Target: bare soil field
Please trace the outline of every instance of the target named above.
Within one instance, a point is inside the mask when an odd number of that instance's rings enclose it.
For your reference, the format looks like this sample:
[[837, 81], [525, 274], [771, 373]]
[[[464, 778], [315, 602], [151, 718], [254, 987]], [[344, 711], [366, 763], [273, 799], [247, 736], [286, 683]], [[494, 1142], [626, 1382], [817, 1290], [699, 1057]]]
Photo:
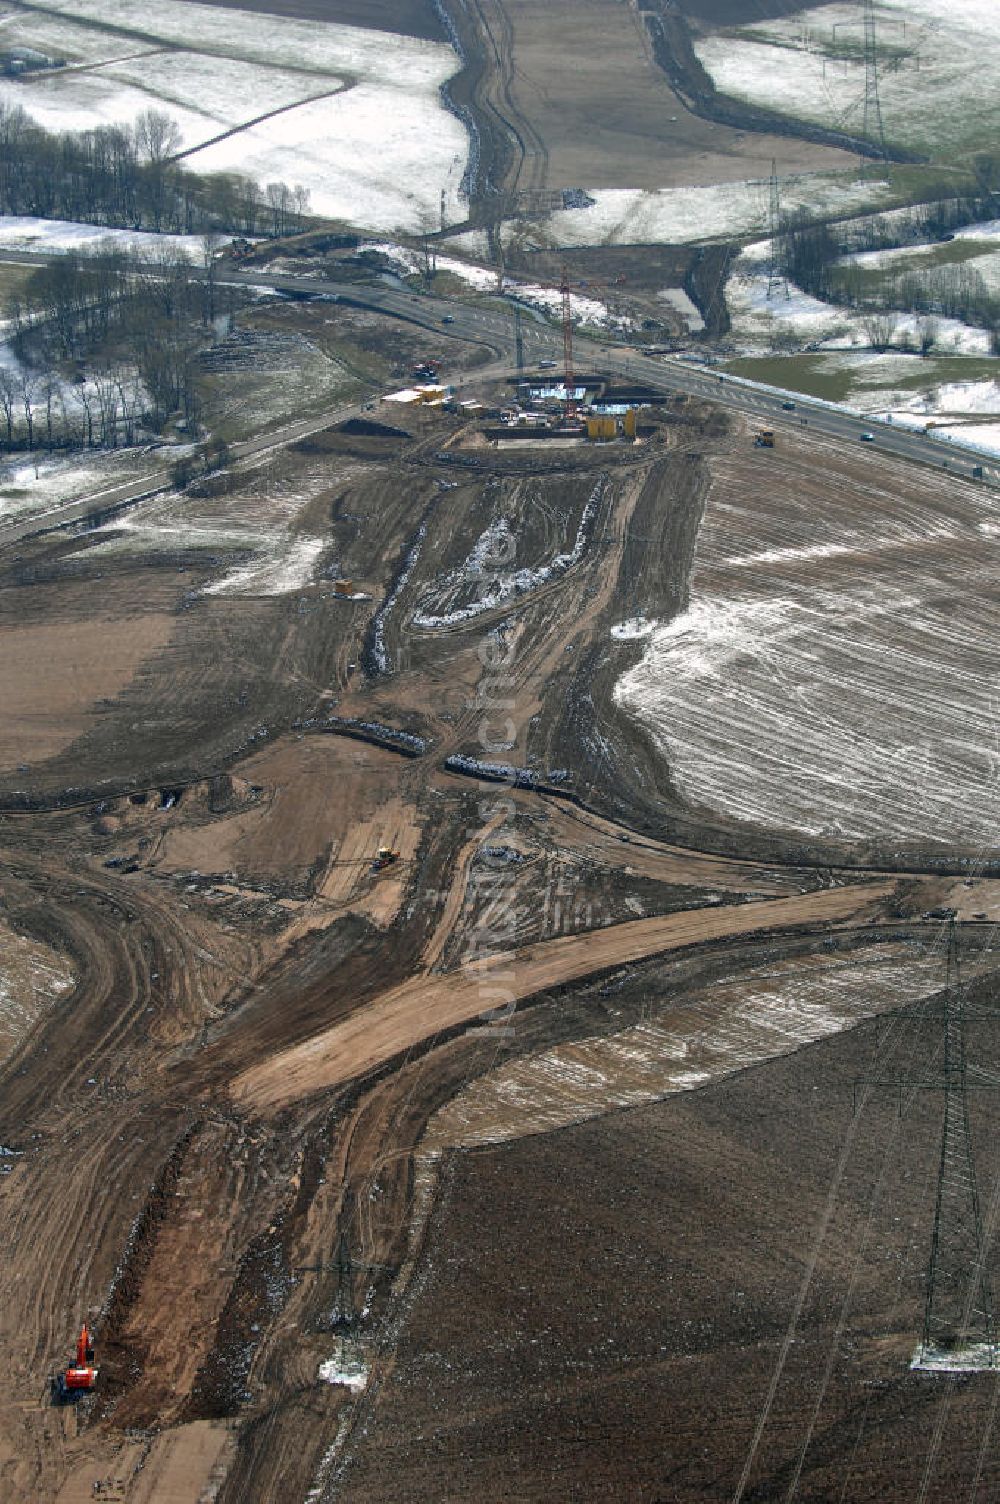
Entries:
[[146, 614], [127, 624], [110, 616], [62, 627], [37, 625], [0, 629], [0, 697], [4, 706], [4, 723], [0, 738], [0, 764], [10, 775], [21, 764], [28, 765], [49, 759], [86, 730], [96, 701], [117, 696], [129, 683], [145, 659], [167, 645], [174, 626], [171, 616]]
[[[746, 5], [740, 0], [678, 0], [677, 7], [687, 20], [713, 27], [736, 25], [747, 21]], [[754, 0], [754, 16], [761, 20], [773, 19], [817, 8], [824, 0]]]
[[[12, 644], [64, 643], [96, 667], [70, 680], [57, 654], [10, 654], [11, 736], [49, 696], [72, 733], [0, 773], [0, 862], [9, 961], [0, 977], [0, 1308], [0, 1485], [9, 1504], [94, 1497], [227, 1504], [380, 1499], [609, 1497], [727, 1498], [748, 1457], [753, 1498], [783, 1494], [801, 1454], [801, 1497], [863, 1498], [845, 1459], [855, 1447], [891, 1504], [913, 1499], [914, 1442], [931, 1414], [960, 1449], [989, 1416], [979, 1379], [945, 1391], [907, 1371], [919, 1314], [935, 1119], [917, 1112], [903, 1135], [887, 1113], [851, 1128], [849, 1081], [871, 1054], [868, 1021], [935, 996], [943, 974], [941, 909], [957, 910], [977, 997], [991, 992], [1000, 886], [966, 843], [948, 853], [756, 820], [685, 792], [688, 773], [614, 697], [648, 646], [612, 631], [637, 614], [670, 622], [714, 580], [816, 596], [825, 577], [808, 547], [808, 515], [828, 511], [852, 557], [831, 554], [829, 588], [843, 592], [872, 562], [938, 590], [941, 552], [966, 525], [960, 491], [935, 511], [927, 479], [825, 444], [821, 484], [804, 445], [752, 457], [743, 425], [694, 399], [650, 412], [640, 443], [499, 449], [462, 413], [408, 412], [375, 434], [335, 427], [186, 491], [143, 502], [98, 531], [29, 536], [0, 556], [0, 621]], [[352, 370], [406, 368], [420, 337], [326, 306], [287, 315]], [[95, 1395], [54, 1408], [47, 1387], [87, 1318], [102, 1367]], [[911, 683], [930, 726], [942, 655], [965, 673], [989, 621], [979, 610], [974, 631], [947, 633]], [[758, 1446], [750, 1446], [820, 1225], [827, 1227]], [[941, 1443], [925, 1499], [943, 1504], [976, 1464]], [[108, 623], [135, 656], [96, 670]], [[509, 389], [486, 376], [467, 390], [492, 408]], [[803, 669], [795, 662], [780, 682], [793, 703]], [[852, 1153], [823, 1222], [843, 1146]], [[899, 1155], [880, 1169], [884, 1137]]]
[[475, 5], [448, 4], [466, 53], [466, 68], [448, 87], [460, 104], [474, 108], [480, 133], [482, 181], [522, 196], [529, 211], [542, 191], [569, 188], [659, 188], [767, 177], [776, 154], [790, 172], [846, 166], [849, 157], [839, 149], [713, 122], [692, 112], [672, 87], [655, 54], [641, 11], [613, 0], [557, 0], [476, 0]]
[[[640, 1501], [802, 1500], [938, 1500], [989, 1495], [1000, 1484], [995, 1445], [995, 1376], [987, 1373], [948, 1384], [907, 1369], [921, 1319], [940, 1105], [918, 1094], [901, 1125], [892, 1102], [872, 1103], [853, 1117], [851, 1079], [869, 1068], [873, 1032], [864, 1027], [719, 1084], [648, 1107], [450, 1159], [392, 1361], [370, 1388], [332, 1496], [345, 1501], [624, 1499]], [[983, 1109], [976, 1126], [981, 1144], [996, 1130], [993, 1110]], [[993, 1195], [998, 1166], [989, 1154], [987, 1178]]]

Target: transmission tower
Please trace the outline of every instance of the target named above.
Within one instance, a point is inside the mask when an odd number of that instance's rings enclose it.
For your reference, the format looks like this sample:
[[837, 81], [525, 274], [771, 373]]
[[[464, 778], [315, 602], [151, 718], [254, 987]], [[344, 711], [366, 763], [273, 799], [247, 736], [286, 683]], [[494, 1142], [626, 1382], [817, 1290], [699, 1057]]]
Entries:
[[770, 301], [777, 291], [786, 298], [788, 294], [787, 282], [781, 269], [780, 243], [781, 219], [780, 187], [777, 172], [776, 160], [772, 159], [769, 183], [769, 216], [768, 221], [769, 241], [768, 279], [767, 297]]
[[[863, 7], [864, 37], [865, 89], [862, 133], [864, 141], [874, 148], [874, 158], [881, 164], [883, 173], [888, 176], [888, 164], [879, 92], [876, 22], [874, 0], [861, 0]], [[866, 159], [862, 157], [862, 171], [866, 165]]]
[[354, 1291], [354, 1279], [357, 1272], [367, 1273], [386, 1270], [389, 1266], [357, 1260], [352, 1256], [347, 1230], [342, 1227], [333, 1262], [298, 1266], [297, 1272], [334, 1273], [336, 1277], [336, 1294], [331, 1316], [331, 1326], [334, 1331], [343, 1334], [352, 1332], [358, 1324], [359, 1316]]
[[565, 407], [565, 421], [568, 426], [576, 420], [575, 382], [573, 363], [573, 333], [571, 300], [568, 267], [564, 264], [562, 268], [561, 290], [564, 357]]
[[516, 367], [518, 382], [522, 380], [525, 366], [524, 351], [523, 318], [522, 311], [519, 305], [515, 304], [513, 308], [513, 315]]
[[914, 1366], [925, 1368], [994, 1368], [1000, 1365], [991, 1282], [985, 1259], [984, 1236], [968, 1112], [968, 1094], [971, 1089], [1000, 1090], [1000, 1079], [967, 1063], [965, 1027], [968, 1017], [999, 1017], [996, 1009], [970, 1009], [962, 989], [955, 921], [951, 922], [948, 942], [946, 984], [939, 1011], [919, 1013], [920, 1019], [941, 1017], [941, 1070], [928, 1076], [866, 1077], [868, 1085], [894, 1087], [900, 1094], [912, 1090], [935, 1090], [943, 1092], [944, 1106], [931, 1251], [929, 1260], [921, 1341]]

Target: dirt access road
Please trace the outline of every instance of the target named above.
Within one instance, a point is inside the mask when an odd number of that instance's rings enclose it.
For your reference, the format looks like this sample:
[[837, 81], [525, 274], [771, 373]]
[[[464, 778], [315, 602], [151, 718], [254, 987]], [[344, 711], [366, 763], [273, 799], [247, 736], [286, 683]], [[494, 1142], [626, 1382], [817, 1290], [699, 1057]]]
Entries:
[[[421, 1275], [421, 1248], [439, 1183], [419, 1166], [422, 1137], [436, 1111], [481, 1077], [580, 1041], [608, 1041], [606, 1060], [626, 1060], [629, 1032], [669, 999], [657, 1046], [672, 1060], [704, 1036], [704, 1002], [686, 1014], [686, 1000], [777, 965], [792, 979], [817, 973], [817, 957], [864, 955], [884, 939], [930, 948], [918, 976], [934, 975], [935, 907], [957, 907], [975, 935], [998, 903], [990, 878], [965, 877], [954, 861], [853, 864], [852, 848], [757, 829], [684, 805], [655, 746], [616, 705], [613, 686], [645, 649], [611, 630], [636, 612], [667, 618], [683, 606], [707, 501], [748, 446], [744, 427], [697, 400], [665, 408], [637, 447], [571, 448], [544, 455], [484, 448], [472, 423], [430, 414], [417, 434], [311, 433], [273, 453], [270, 469], [238, 471], [232, 493], [183, 500], [183, 523], [224, 538], [230, 518], [270, 517], [287, 492], [322, 545], [313, 579], [277, 596], [205, 593], [246, 550], [177, 550], [161, 502], [140, 502], [123, 530], [26, 538], [0, 574], [5, 629], [74, 633], [92, 619], [117, 638], [167, 632], [116, 689], [82, 675], [64, 713], [86, 714], [86, 731], [24, 772], [8, 766], [1, 833], [7, 922], [64, 962], [59, 991], [8, 1014], [0, 1134], [12, 1171], [0, 1177], [5, 1226], [0, 1318], [9, 1376], [0, 1404], [6, 1497], [26, 1502], [119, 1477], [127, 1499], [143, 1499], [147, 1463], [235, 1501], [305, 1498], [374, 1402]], [[561, 776], [562, 799], [445, 770], [450, 754], [481, 755], [494, 674], [484, 675], [483, 642], [503, 653], [516, 763]], [[355, 1337], [374, 1377], [364, 1395], [318, 1377], [336, 1350], [329, 1317], [340, 1279], [332, 1256], [342, 1234], [374, 1275], [352, 1274], [353, 1299], [368, 1312]], [[95, 1328], [102, 1369], [98, 1398], [70, 1414], [48, 1409], [43, 1387], [85, 1313]], [[507, 531], [528, 589], [489, 600], [469, 559]], [[777, 1005], [747, 982], [746, 1023], [758, 1064], [810, 1035], [767, 1028]], [[871, 511], [868, 477], [834, 441], [823, 454], [834, 496], [848, 490]], [[797, 458], [768, 455], [767, 486], [792, 502], [802, 483]], [[579, 1111], [611, 1111], [625, 1089], [609, 1071], [596, 1073]], [[879, 991], [827, 1016], [839, 1030], [888, 1006], [893, 976]], [[496, 984], [518, 1005], [502, 1029], [467, 1027], [498, 1000]], [[886, 463], [879, 476], [888, 517], [899, 513], [908, 482]], [[364, 600], [334, 600], [328, 578], [347, 562]], [[371, 873], [370, 857], [387, 840], [403, 854], [386, 874]], [[407, 758], [385, 733], [412, 737]]]
[[491, 1011], [602, 972], [657, 955], [753, 933], [767, 934], [836, 923], [864, 924], [872, 919], [897, 886], [891, 880], [788, 899], [639, 920], [581, 936], [565, 937], [497, 956], [444, 977], [424, 973], [372, 1000], [361, 1013], [247, 1071], [233, 1084], [233, 1098], [250, 1111], [278, 1111], [302, 1097], [338, 1086], [412, 1052], [437, 1037], [478, 1018], [488, 1030]]
[[[78, 637], [82, 656], [103, 633], [116, 634], [115, 678], [60, 675], [60, 716], [81, 730], [20, 768], [11, 749], [0, 774], [4, 920], [33, 943], [30, 1008], [4, 994], [0, 1117], [0, 1329], [7, 1378], [0, 1399], [0, 1480], [11, 1504], [65, 1497], [109, 1479], [135, 1504], [155, 1475], [225, 1504], [335, 1498], [337, 1458], [354, 1456], [430, 1270], [421, 1251], [447, 1211], [447, 1189], [420, 1154], [429, 1120], [472, 1085], [586, 1040], [587, 1060], [624, 1061], [637, 1028], [675, 1092], [677, 1060], [733, 995], [758, 1067], [802, 1043], [760, 975], [775, 970], [791, 990], [808, 980], [827, 1034], [918, 997], [935, 971], [944, 907], [957, 909], [987, 976], [996, 881], [971, 866], [976, 851], [875, 850], [746, 823], [684, 800], [660, 751], [616, 703], [614, 687], [646, 650], [616, 629], [638, 613], [664, 621], [685, 608], [706, 510], [738, 473], [783, 516], [802, 490], [802, 453], [779, 447], [757, 472], [745, 422], [695, 397], [653, 413], [639, 445], [492, 449], [463, 417], [433, 412], [394, 430], [309, 432], [234, 474], [232, 491], [137, 504], [125, 527], [27, 538], [0, 553], [0, 628]], [[912, 475], [831, 439], [824, 452], [828, 504], [891, 523], [906, 508]], [[102, 1370], [96, 1398], [69, 1412], [48, 1406], [45, 1380], [66, 1358], [82, 1317], [93, 1322]], [[330, 1316], [345, 1293], [334, 1255], [343, 1235], [360, 1266], [348, 1279], [361, 1319], [349, 1337], [371, 1380], [364, 1392], [319, 1376], [339, 1351]], [[256, 552], [308, 541], [312, 566], [275, 593], [246, 586], [249, 518]], [[485, 723], [512, 746], [492, 754], [536, 770], [555, 793], [488, 782], [445, 761], [484, 755]], [[761, 1244], [758, 1300], [791, 1301], [800, 1244]], [[823, 1001], [859, 952], [882, 985], [836, 1009]], [[587, 1115], [617, 1112], [622, 1080], [588, 1065]], [[511, 973], [512, 1029], [469, 1029]], [[481, 560], [505, 537], [499, 569], [516, 569], [521, 589], [484, 593]], [[573, 1305], [580, 1243], [566, 1238], [557, 1300]], [[673, 1282], [681, 1332], [700, 1296], [679, 1268]], [[591, 1435], [592, 1456], [628, 1468], [620, 1438]], [[56, 654], [22, 703], [36, 710], [58, 669]], [[400, 861], [379, 875], [370, 860], [383, 840], [398, 845]], [[536, 1312], [515, 1345], [527, 1361], [545, 1317]], [[640, 1273], [624, 1271], [607, 1298], [633, 1301]], [[39, 667], [12, 654], [9, 682], [14, 693]], [[765, 1354], [747, 1368], [747, 1393], [766, 1387]], [[758, 1117], [763, 1138], [780, 1126], [781, 1104]], [[361, 588], [337, 598], [331, 581], [346, 574]], [[816, 561], [783, 561], [809, 584]], [[526, 1468], [543, 1488], [542, 1449]]]

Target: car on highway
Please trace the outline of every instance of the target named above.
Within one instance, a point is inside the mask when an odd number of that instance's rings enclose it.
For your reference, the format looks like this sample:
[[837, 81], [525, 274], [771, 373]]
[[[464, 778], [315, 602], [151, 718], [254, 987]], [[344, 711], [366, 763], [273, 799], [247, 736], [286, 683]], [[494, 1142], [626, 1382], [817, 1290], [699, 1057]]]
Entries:
[[796, 407], [796, 402], [788, 400], [790, 401], [783, 401], [781, 405], [783, 410], [788, 411], [794, 411]]
[[860, 442], [874, 442], [875, 434], [869, 431], [864, 431], [859, 436]]
[[449, 325], [455, 322], [454, 316], [447, 314], [441, 317], [441, 323], [444, 325]]
[[552, 369], [556, 367], [557, 361], [550, 359], [547, 359], [538, 361], [538, 369]]

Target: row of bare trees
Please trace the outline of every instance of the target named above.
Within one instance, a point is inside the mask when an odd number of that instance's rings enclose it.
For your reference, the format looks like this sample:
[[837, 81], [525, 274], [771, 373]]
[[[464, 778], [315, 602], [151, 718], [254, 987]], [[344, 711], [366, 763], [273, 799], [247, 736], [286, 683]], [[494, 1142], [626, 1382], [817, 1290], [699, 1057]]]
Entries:
[[959, 258], [950, 263], [915, 266], [897, 275], [864, 267], [848, 257], [851, 244], [847, 229], [820, 224], [786, 228], [779, 240], [779, 258], [783, 271], [796, 285], [819, 299], [863, 311], [879, 329], [889, 326], [891, 313], [907, 312], [925, 316], [925, 320], [952, 318], [996, 334], [1000, 329], [1000, 301], [976, 268]]
[[170, 115], [150, 107], [132, 122], [101, 126], [78, 132], [51, 132], [34, 122], [20, 106], [0, 102], [0, 213], [72, 220], [115, 227], [192, 234], [212, 229], [241, 235], [286, 234], [301, 227], [308, 210], [308, 192], [278, 181], [262, 187], [251, 178], [235, 172], [205, 176], [186, 171], [180, 158], [182, 139]]
[[115, 447], [136, 443], [146, 408], [146, 396], [136, 369], [125, 365], [100, 365], [71, 385], [61, 382], [55, 374], [0, 368], [0, 428], [7, 451], [88, 447]]
[[193, 434], [201, 421], [205, 384], [200, 355], [214, 338], [217, 318], [231, 323], [248, 295], [231, 287], [219, 290], [214, 271], [220, 238], [210, 231], [203, 238], [200, 265], [170, 242], [137, 254], [110, 243], [91, 252], [71, 251], [34, 272], [20, 293], [8, 299], [11, 361], [0, 367], [0, 443], [6, 450], [86, 446], [117, 447], [162, 430], [169, 420], [182, 421]]

